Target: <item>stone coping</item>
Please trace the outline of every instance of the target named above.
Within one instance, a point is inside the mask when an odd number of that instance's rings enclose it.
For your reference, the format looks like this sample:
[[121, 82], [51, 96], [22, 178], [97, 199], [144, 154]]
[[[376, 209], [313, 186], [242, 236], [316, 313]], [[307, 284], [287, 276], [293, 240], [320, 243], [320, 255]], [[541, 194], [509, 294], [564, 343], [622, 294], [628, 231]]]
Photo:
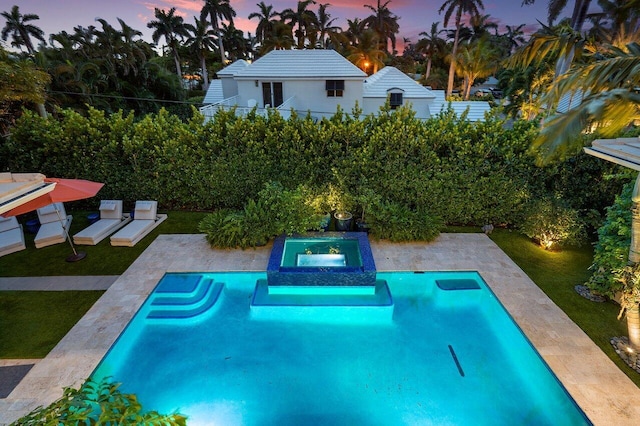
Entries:
[[[378, 271], [442, 271], [477, 270], [506, 308], [568, 391], [595, 425], [632, 424], [640, 422], [640, 389], [529, 279], [527, 275], [484, 234], [443, 234], [431, 243], [396, 243], [370, 241]], [[61, 396], [63, 386], [78, 386], [89, 376], [160, 279], [167, 272], [266, 271], [271, 246], [245, 250], [212, 250], [207, 244], [203, 236], [195, 234], [181, 235], [160, 235], [131, 266], [105, 293], [50, 353], [33, 367], [8, 398], [0, 400], [0, 424], [9, 423], [39, 405], [47, 405]]]

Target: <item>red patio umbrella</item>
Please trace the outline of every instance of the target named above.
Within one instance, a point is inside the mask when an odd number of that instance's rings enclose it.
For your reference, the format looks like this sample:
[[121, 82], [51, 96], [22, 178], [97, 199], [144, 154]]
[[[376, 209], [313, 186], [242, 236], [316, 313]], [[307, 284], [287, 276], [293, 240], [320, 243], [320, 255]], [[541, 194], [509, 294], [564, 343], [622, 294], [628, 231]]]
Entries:
[[[55, 188], [51, 191], [23, 204], [16, 207], [0, 216], [8, 217], [30, 212], [53, 203], [74, 201], [94, 197], [105, 184], [86, 180], [78, 179], [44, 178], [45, 182], [55, 183]], [[83, 259], [87, 254], [83, 252], [77, 253], [63, 221], [58, 212], [58, 215], [67, 239], [68, 239], [74, 253], [73, 255], [68, 257], [66, 260], [71, 262]]]

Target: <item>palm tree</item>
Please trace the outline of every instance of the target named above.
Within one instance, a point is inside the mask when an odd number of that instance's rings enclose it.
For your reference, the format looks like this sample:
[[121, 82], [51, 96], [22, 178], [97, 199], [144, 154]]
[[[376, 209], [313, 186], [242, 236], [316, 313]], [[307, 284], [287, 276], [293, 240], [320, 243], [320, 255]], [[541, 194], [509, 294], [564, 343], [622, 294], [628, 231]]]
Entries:
[[307, 9], [310, 4], [316, 4], [316, 1], [312, 0], [304, 0], [302, 1], [298, 1], [296, 10], [288, 9], [283, 10], [280, 14], [283, 20], [287, 22], [292, 28], [296, 28], [294, 32], [297, 40], [297, 49], [304, 49], [305, 40], [307, 39], [307, 30], [313, 26], [317, 27], [318, 19], [315, 13]]
[[262, 1], [257, 4], [260, 11], [251, 13], [248, 17], [248, 19], [257, 18], [259, 21], [256, 30], [256, 38], [257, 42], [262, 43], [273, 31], [273, 27], [276, 21], [275, 18], [281, 15], [279, 13], [274, 11], [272, 5], [267, 5]]
[[640, 119], [640, 94], [636, 92], [640, 84], [640, 49], [640, 45], [632, 42], [624, 50], [614, 46], [606, 46], [607, 50], [598, 53], [606, 58], [574, 66], [564, 75], [557, 79], [548, 90], [546, 97], [549, 103], [553, 104], [563, 97], [578, 91], [584, 94], [581, 104], [565, 113], [553, 117], [547, 121], [539, 136], [534, 143], [534, 149], [540, 153], [541, 162], [547, 161], [575, 147], [580, 141], [578, 137], [585, 128], [598, 128], [599, 132], [605, 136], [612, 136], [636, 120]]
[[156, 45], [163, 36], [172, 53], [176, 69], [176, 73], [181, 80], [182, 74], [180, 60], [178, 52], [179, 44], [178, 37], [182, 38], [189, 37], [189, 32], [184, 22], [182, 17], [175, 15], [176, 8], [174, 7], [167, 13], [157, 8], [154, 11], [156, 20], [146, 23], [148, 28], [155, 29], [151, 37]]
[[86, 28], [79, 26], [74, 27], [74, 32], [72, 36], [71, 36], [77, 51], [87, 60], [90, 56], [90, 48], [93, 44], [95, 39], [96, 32], [96, 28], [91, 24], [90, 26]]
[[[586, 19], [591, 0], [575, 0], [573, 13], [570, 22], [570, 26], [576, 34], [581, 32], [584, 23]], [[575, 50], [572, 45], [569, 48], [564, 50], [564, 54], [559, 57], [556, 70], [556, 75], [559, 76], [568, 70], [574, 58]], [[550, 26], [553, 22], [567, 5], [567, 0], [549, 0], [548, 9], [548, 20]], [[533, 4], [536, 0], [523, 0], [523, 5]]]
[[347, 19], [347, 29], [344, 33], [347, 38], [352, 45], [355, 44], [365, 29], [363, 22], [358, 18], [354, 18], [353, 20]]
[[260, 53], [263, 55], [272, 50], [288, 50], [292, 48], [294, 44], [294, 41], [291, 26], [282, 22], [276, 22], [273, 28], [273, 32], [263, 42]]
[[12, 37], [12, 44], [16, 47], [25, 46], [30, 55], [34, 54], [35, 50], [31, 41], [31, 36], [44, 42], [44, 32], [38, 27], [27, 22], [31, 21], [38, 20], [39, 16], [35, 14], [21, 14], [17, 5], [14, 5], [10, 12], [2, 12], [1, 15], [6, 19], [6, 23], [1, 32], [2, 41], [6, 41], [10, 33]]
[[546, 89], [550, 86], [554, 79], [553, 67], [546, 63], [542, 63], [529, 66], [523, 69], [516, 69], [504, 68], [499, 73], [499, 80], [506, 83], [502, 84], [503, 96], [510, 100], [505, 106], [505, 112], [509, 114], [515, 118], [519, 116], [526, 120], [534, 120], [544, 109], [544, 105], [542, 101], [543, 95]]
[[602, 12], [586, 15], [594, 23], [591, 32], [613, 44], [623, 47], [630, 42], [637, 40], [640, 32], [640, 0], [598, 0], [598, 4], [602, 8]]
[[208, 28], [209, 26], [208, 22], [200, 20], [194, 17], [195, 25], [189, 25], [188, 28], [191, 32], [193, 34], [186, 39], [186, 45], [194, 52], [200, 63], [203, 82], [202, 88], [206, 91], [208, 89], [209, 83], [208, 71], [206, 63], [206, 56], [207, 52], [215, 50], [216, 40], [216, 34], [214, 30]]
[[204, 5], [201, 11], [200, 20], [204, 22], [209, 14], [211, 24], [218, 38], [218, 47], [223, 65], [227, 63], [227, 59], [224, 47], [222, 33], [221, 35], [220, 19], [224, 19], [228, 20], [230, 24], [233, 24], [233, 18], [237, 14], [230, 4], [230, 0], [204, 0]]
[[[587, 17], [587, 12], [591, 3], [591, 0], [577, 0], [573, 6], [573, 13], [571, 16], [570, 26], [577, 35], [582, 31], [582, 27]], [[574, 55], [576, 51], [571, 44], [567, 48], [563, 48], [564, 54], [559, 57], [556, 69], [556, 76], [563, 74], [568, 70], [572, 63]], [[567, 5], [567, 0], [549, 0], [549, 4], [548, 8], [549, 14], [549, 25], [551, 25], [564, 9]], [[522, 4], [527, 5], [535, 3], [535, 0], [523, 0]]]
[[509, 47], [509, 51], [512, 52], [516, 49], [521, 45], [525, 43], [523, 28], [524, 28], [525, 24], [522, 24], [516, 27], [513, 27], [509, 25], [506, 25], [506, 33], [502, 35], [507, 40]]
[[425, 37], [418, 41], [415, 47], [417, 51], [426, 55], [427, 59], [427, 64], [425, 74], [425, 80], [429, 78], [431, 72], [432, 60], [435, 54], [444, 52], [447, 43], [439, 36], [445, 31], [438, 28], [440, 22], [433, 22], [429, 33], [425, 32], [421, 32], [419, 35]]
[[245, 39], [245, 53], [246, 57], [250, 60], [252, 60], [256, 59], [256, 55], [257, 51], [256, 48], [258, 43], [256, 37], [252, 36], [251, 32], [247, 32], [247, 36]]
[[328, 36], [330, 33], [339, 31], [340, 27], [332, 25], [337, 18], [331, 19], [331, 15], [325, 10], [331, 5], [328, 3], [324, 4], [320, 4], [319, 7], [317, 16], [318, 22], [318, 27], [320, 35], [320, 43], [325, 50], [328, 46], [329, 40]]
[[540, 62], [550, 58], [556, 61], [556, 67], [555, 74], [557, 78], [566, 71], [575, 57], [580, 58], [583, 53], [583, 49], [587, 41], [583, 34], [575, 31], [566, 24], [561, 24], [552, 28], [542, 24], [542, 28], [532, 35], [528, 43], [524, 46], [516, 51], [514, 55], [508, 59], [508, 67], [525, 67], [534, 62]]
[[490, 21], [491, 17], [487, 14], [484, 15], [480, 14], [472, 15], [469, 21], [471, 28], [472, 35], [469, 41], [476, 41], [489, 34], [489, 29], [493, 30], [495, 35], [497, 35], [498, 25], [494, 22]]
[[388, 41], [391, 41], [392, 52], [395, 54], [396, 50], [396, 40], [395, 36], [399, 31], [398, 17], [393, 14], [386, 6], [392, 1], [388, 0], [381, 5], [380, 0], [377, 0], [377, 6], [363, 5], [374, 13], [362, 21], [363, 25], [377, 32], [381, 43], [384, 47], [384, 51], [388, 54]]
[[221, 34], [225, 44], [229, 53], [229, 60], [232, 62], [245, 57], [246, 51], [246, 42], [243, 31], [237, 29], [233, 23], [227, 24], [222, 23]]
[[[378, 34], [372, 29], [368, 29], [363, 31], [356, 45], [349, 48], [350, 55], [346, 58], [355, 65], [370, 75], [375, 73], [381, 68], [385, 66], [383, 61], [386, 57], [386, 53], [382, 50], [380, 50], [380, 42]], [[371, 68], [371, 72], [369, 72], [370, 66]]]
[[[581, 31], [583, 25], [586, 19], [591, 0], [575, 0], [573, 13], [570, 26], [577, 32]], [[568, 0], [549, 0], [548, 7], [548, 24], [552, 25], [557, 18], [567, 5]], [[530, 5], [535, 3], [535, 0], [523, 0], [522, 5]]]
[[464, 78], [464, 85], [463, 96], [465, 100], [469, 100], [471, 87], [476, 79], [490, 76], [496, 71], [498, 63], [499, 55], [498, 51], [492, 47], [488, 37], [484, 37], [468, 45], [464, 45], [457, 53], [455, 60], [457, 65], [456, 72], [459, 76]]
[[458, 48], [462, 14], [465, 13], [469, 14], [473, 16], [480, 14], [480, 10], [484, 10], [484, 6], [481, 0], [446, 0], [439, 10], [439, 13], [445, 12], [444, 19], [444, 26], [447, 27], [451, 16], [455, 13], [455, 25], [456, 31], [454, 36], [454, 40], [451, 57], [447, 89], [446, 96], [450, 96], [453, 89], [454, 77], [456, 65], [455, 60]]

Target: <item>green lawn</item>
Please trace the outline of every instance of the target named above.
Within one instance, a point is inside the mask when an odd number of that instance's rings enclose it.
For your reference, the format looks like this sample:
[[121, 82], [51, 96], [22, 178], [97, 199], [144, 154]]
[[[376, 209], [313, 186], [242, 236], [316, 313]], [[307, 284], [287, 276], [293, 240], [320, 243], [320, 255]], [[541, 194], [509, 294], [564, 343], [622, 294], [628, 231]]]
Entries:
[[[197, 228], [198, 224], [205, 214], [198, 212], [168, 212], [168, 218], [151, 233], [133, 247], [112, 247], [108, 237], [96, 246], [76, 246], [77, 250], [86, 252], [87, 256], [84, 260], [73, 263], [68, 263], [64, 261], [72, 252], [71, 246], [67, 243], [54, 245], [39, 249], [35, 248], [33, 241], [35, 235], [25, 232], [25, 237], [27, 249], [0, 258], [0, 276], [10, 277], [31, 276], [90, 275], [118, 275], [123, 273], [144, 250], [148, 247], [158, 234], [165, 234], [198, 233]], [[88, 226], [87, 212], [74, 212], [70, 235], [74, 234]]]
[[50, 351], [92, 306], [104, 292], [100, 291], [0, 291], [0, 358], [44, 358]]
[[[574, 290], [575, 285], [584, 283], [590, 275], [588, 268], [592, 261], [592, 247], [550, 252], [541, 249], [520, 233], [496, 228], [491, 237], [568, 316], [585, 331], [598, 346], [640, 387], [640, 375], [625, 365], [614, 352], [609, 342], [610, 337], [626, 335], [626, 323], [617, 320], [618, 306], [613, 302], [595, 303], [581, 297]], [[0, 292], [0, 358], [14, 357], [37, 358], [45, 355], [98, 298], [102, 292]], [[87, 258], [77, 263], [68, 263], [63, 260], [72, 252], [69, 244], [60, 244], [36, 250], [33, 245], [33, 235], [26, 234], [28, 249], [0, 258], [0, 276], [120, 275], [148, 246], [159, 233], [197, 233], [197, 225], [206, 213], [194, 212], [169, 212], [167, 220], [133, 248], [110, 246], [108, 238], [96, 246], [82, 246], [78, 248], [88, 253]], [[87, 226], [86, 212], [75, 212], [71, 235]], [[479, 227], [449, 227], [444, 232], [479, 232]], [[65, 319], [52, 321], [53, 315], [65, 315]], [[28, 335], [22, 330], [31, 330]]]

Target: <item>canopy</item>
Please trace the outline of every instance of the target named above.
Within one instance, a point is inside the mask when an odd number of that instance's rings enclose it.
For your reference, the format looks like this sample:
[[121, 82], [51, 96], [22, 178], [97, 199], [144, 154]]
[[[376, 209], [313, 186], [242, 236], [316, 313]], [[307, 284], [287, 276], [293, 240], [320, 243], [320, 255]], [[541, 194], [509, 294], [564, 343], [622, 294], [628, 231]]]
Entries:
[[55, 183], [55, 187], [49, 192], [28, 201], [6, 212], [1, 215], [5, 217], [14, 216], [32, 211], [50, 204], [58, 202], [66, 202], [79, 200], [95, 196], [104, 184], [87, 180], [75, 179], [44, 178], [44, 183]]

